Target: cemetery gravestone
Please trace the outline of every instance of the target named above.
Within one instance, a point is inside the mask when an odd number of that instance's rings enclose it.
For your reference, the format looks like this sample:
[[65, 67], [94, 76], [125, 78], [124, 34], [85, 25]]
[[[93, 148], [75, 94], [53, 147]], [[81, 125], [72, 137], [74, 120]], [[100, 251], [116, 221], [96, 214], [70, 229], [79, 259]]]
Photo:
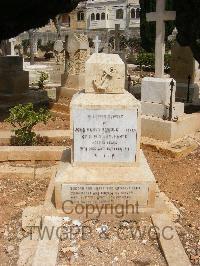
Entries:
[[[133, 96], [123, 89], [125, 82], [125, 67], [123, 62], [118, 55], [98, 54], [94, 53], [86, 63], [86, 79], [87, 77], [85, 92], [79, 92], [73, 98], [71, 104], [71, 129], [73, 133], [73, 146], [71, 152], [71, 161], [62, 164], [55, 178], [55, 199], [57, 208], [67, 210], [78, 204], [91, 204], [105, 207], [105, 204], [116, 205], [120, 203], [125, 205], [126, 203], [139, 206], [139, 210], [147, 210], [154, 207], [156, 185], [154, 177], [140, 148], [140, 132], [141, 128], [140, 113], [140, 104]], [[112, 71], [112, 75], [107, 74], [108, 69]], [[119, 88], [115, 85], [119, 83]]]
[[124, 51], [121, 51], [120, 46], [120, 24], [115, 24], [115, 34], [114, 45], [115, 51], [112, 53], [117, 54], [118, 54], [124, 63], [125, 65], [125, 72], [126, 76], [125, 83], [125, 89], [128, 90], [128, 80], [127, 73], [128, 69], [127, 65], [126, 56]]
[[29, 72], [23, 70], [23, 58], [18, 56], [8, 56], [4, 57], [0, 57], [0, 94], [12, 95], [15, 94], [21, 94], [27, 92], [29, 88]]
[[61, 54], [64, 50], [64, 45], [62, 40], [57, 40], [54, 44], [54, 51], [56, 58], [56, 60], [58, 64], [61, 63], [62, 60], [61, 55]]
[[9, 38], [8, 44], [9, 42], [9, 48], [8, 46], [9, 54], [7, 55], [15, 56], [15, 47], [16, 39], [14, 38], [10, 39]]
[[194, 92], [196, 86], [194, 85], [200, 83], [200, 74], [199, 65], [197, 61], [194, 58], [191, 50], [190, 47], [181, 47], [178, 43], [174, 43], [176, 44], [172, 47], [171, 67], [171, 71], [170, 73], [173, 78], [177, 81], [177, 91], [176, 96], [179, 98], [187, 100], [189, 76], [190, 78], [189, 90], [190, 94], [190, 99], [192, 99], [192, 95]]
[[176, 13], [173, 11], [165, 11], [166, 0], [157, 0], [156, 5], [156, 12], [147, 13], [147, 21], [151, 22], [156, 20], [156, 37], [155, 60], [155, 78], [144, 78], [142, 81], [141, 95], [142, 107], [142, 114], [144, 115], [156, 117], [167, 120], [170, 119], [170, 110], [172, 107], [172, 120], [177, 119], [184, 114], [184, 103], [175, 103], [176, 81], [172, 92], [170, 84], [172, 79], [165, 78], [164, 73], [164, 66], [165, 44], [165, 21], [171, 20], [175, 19]]
[[101, 41], [97, 35], [96, 37], [93, 41], [95, 46], [95, 53], [99, 53], [99, 46], [101, 42]]
[[166, 4], [166, 0], [156, 0], [156, 12], [148, 13], [147, 14], [147, 20], [148, 22], [152, 22], [156, 21], [156, 36], [155, 55], [155, 76], [158, 78], [163, 78], [164, 76], [164, 65], [165, 45], [165, 23], [166, 21], [175, 20], [176, 16], [176, 12], [174, 11], [166, 11], [165, 8]]
[[61, 95], [66, 96], [73, 96], [76, 92], [85, 88], [85, 63], [89, 57], [90, 55], [90, 51], [88, 39], [86, 35], [82, 34], [69, 34], [68, 39], [66, 47], [66, 53], [68, 53], [68, 65], [66, 68], [67, 71], [62, 75], [61, 80]]

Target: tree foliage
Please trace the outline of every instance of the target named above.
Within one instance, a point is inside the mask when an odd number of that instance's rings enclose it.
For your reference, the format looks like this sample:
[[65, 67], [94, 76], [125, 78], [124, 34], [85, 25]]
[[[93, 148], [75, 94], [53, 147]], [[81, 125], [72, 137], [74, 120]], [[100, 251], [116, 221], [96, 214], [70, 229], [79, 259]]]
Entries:
[[39, 123], [39, 122], [43, 122], [45, 125], [50, 117], [50, 114], [48, 110], [41, 108], [37, 111], [35, 111], [32, 103], [24, 105], [20, 104], [10, 109], [10, 114], [9, 116], [5, 121], [10, 123], [13, 126], [15, 135], [14, 139], [12, 141], [14, 145], [25, 146], [29, 146], [33, 145], [37, 143], [36, 133], [33, 131], [33, 127]]
[[[195, 58], [200, 62], [200, 26], [199, 28], [200, 20], [200, 0], [166, 0], [166, 10], [176, 10], [176, 22], [167, 22], [166, 29], [166, 37], [170, 35], [175, 25], [178, 31], [177, 40], [181, 46], [190, 46], [193, 52]], [[148, 52], [153, 51], [155, 44], [155, 23], [146, 23], [146, 13], [149, 12], [155, 11], [156, 0], [140, 0], [141, 10], [141, 31], [142, 45], [144, 49]]]
[[24, 31], [28, 31], [29, 29], [41, 27], [47, 24], [49, 20], [55, 18], [59, 14], [71, 12], [78, 4], [82, 0], [1, 0], [0, 15], [0, 41], [16, 36]]
[[[156, 10], [156, 0], [140, 0], [141, 10], [141, 28], [140, 28], [142, 43], [142, 47], [148, 52], [153, 52], [155, 48], [156, 26], [156, 23], [154, 22], [147, 22], [146, 19], [146, 13], [153, 12], [157, 11]], [[167, 38], [172, 32], [175, 26], [175, 23], [170, 21], [169, 21], [167, 22], [166, 23], [166, 34], [165, 36], [167, 41]], [[174, 8], [173, 0], [167, 0], [166, 3], [166, 10], [173, 10]]]

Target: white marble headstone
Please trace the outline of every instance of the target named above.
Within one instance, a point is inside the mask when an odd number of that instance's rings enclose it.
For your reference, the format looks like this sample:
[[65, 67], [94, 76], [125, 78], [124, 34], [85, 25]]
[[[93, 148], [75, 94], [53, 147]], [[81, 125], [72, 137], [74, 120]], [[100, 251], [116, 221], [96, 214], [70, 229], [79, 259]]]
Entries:
[[77, 163], [133, 163], [136, 161], [137, 145], [137, 109], [133, 110], [103, 110], [81, 109], [74, 109], [73, 111], [74, 157], [74, 162]]

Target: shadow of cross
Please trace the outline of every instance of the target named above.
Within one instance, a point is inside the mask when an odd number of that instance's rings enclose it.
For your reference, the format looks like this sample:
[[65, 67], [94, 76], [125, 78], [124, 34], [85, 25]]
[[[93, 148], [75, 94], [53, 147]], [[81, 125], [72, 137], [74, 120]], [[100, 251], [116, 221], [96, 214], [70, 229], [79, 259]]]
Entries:
[[147, 13], [146, 16], [148, 22], [156, 22], [156, 35], [155, 56], [155, 77], [160, 78], [164, 77], [164, 65], [165, 45], [165, 21], [171, 21], [175, 20], [176, 16], [176, 12], [174, 11], [166, 11], [165, 8], [166, 4], [166, 0], [156, 0], [156, 12]]

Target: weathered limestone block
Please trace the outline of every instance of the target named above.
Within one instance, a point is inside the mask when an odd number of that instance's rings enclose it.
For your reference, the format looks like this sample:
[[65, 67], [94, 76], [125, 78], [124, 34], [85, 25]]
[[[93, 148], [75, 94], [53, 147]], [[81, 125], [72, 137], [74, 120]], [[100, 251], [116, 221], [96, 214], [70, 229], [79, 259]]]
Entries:
[[107, 55], [109, 54], [98, 53], [100, 54], [96, 53], [90, 57], [86, 63], [86, 83], [85, 92], [88, 93], [123, 93], [125, 86], [125, 66], [122, 60], [119, 56], [120, 55], [112, 54]]
[[[156, 78], [146, 77], [142, 80], [141, 95], [141, 101], [144, 102], [149, 102], [162, 104], [167, 105], [169, 106], [170, 104], [171, 87], [170, 84], [172, 79], [166, 78]], [[175, 103], [176, 83], [174, 80], [175, 84], [175, 85], [173, 89], [172, 100], [173, 105]]]
[[68, 40], [67, 47], [66, 47], [68, 54], [69, 57], [68, 62], [68, 68], [66, 72], [61, 76], [61, 94], [64, 96], [71, 96], [76, 93], [76, 92], [85, 88], [85, 64], [90, 55], [90, 50], [89, 45], [88, 38], [86, 35], [82, 34], [70, 34]]

